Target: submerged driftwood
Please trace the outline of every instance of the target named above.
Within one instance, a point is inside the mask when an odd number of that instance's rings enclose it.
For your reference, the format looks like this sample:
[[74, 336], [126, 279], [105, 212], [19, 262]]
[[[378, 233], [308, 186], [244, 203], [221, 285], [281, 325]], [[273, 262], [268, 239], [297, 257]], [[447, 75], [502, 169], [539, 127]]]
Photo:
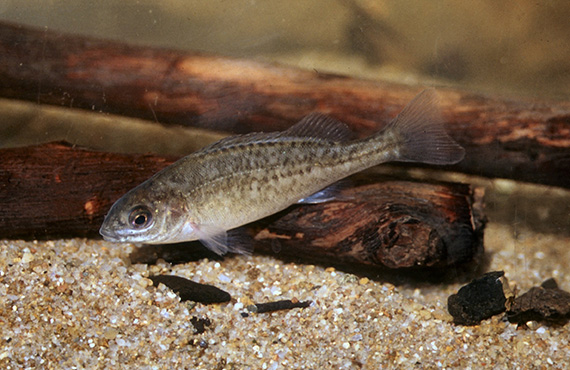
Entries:
[[[245, 226], [246, 232], [251, 235], [254, 248], [260, 252], [317, 261], [396, 268], [403, 267], [441, 267], [469, 261], [482, 250], [483, 219], [481, 194], [467, 185], [444, 183], [435, 184], [385, 179], [373, 174], [352, 177], [353, 187], [343, 189], [338, 201], [314, 205], [297, 205], [275, 215]], [[152, 155], [118, 154], [99, 152], [72, 147], [63, 143], [51, 143], [37, 146], [0, 150], [0, 238], [29, 238], [96, 236], [105, 214], [113, 203], [126, 192], [172, 162], [175, 158]]]
[[[288, 127], [310, 112], [317, 111], [332, 115], [350, 125], [361, 136], [369, 134], [392, 119], [420, 89], [398, 84], [368, 81], [244, 60], [210, 56], [186, 52], [127, 45], [122, 43], [63, 34], [0, 23], [0, 96], [62, 106], [68, 106], [143, 118], [168, 124], [191, 125], [239, 133], [278, 130]], [[448, 131], [466, 150], [465, 160], [450, 168], [454, 170], [491, 177], [501, 177], [566, 187], [570, 187], [570, 102], [539, 102], [488, 97], [442, 87], [439, 91], [443, 116], [449, 122]]]

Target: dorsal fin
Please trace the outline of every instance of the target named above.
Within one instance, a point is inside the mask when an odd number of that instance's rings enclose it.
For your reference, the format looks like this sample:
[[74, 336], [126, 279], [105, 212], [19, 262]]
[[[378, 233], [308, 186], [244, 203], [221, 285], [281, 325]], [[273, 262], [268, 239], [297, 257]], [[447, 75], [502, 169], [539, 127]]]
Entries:
[[307, 137], [319, 139], [323, 139], [342, 142], [347, 141], [353, 138], [353, 132], [343, 123], [333, 118], [320, 113], [312, 113], [303, 118], [299, 122], [282, 133], [283, 136], [292, 137]]
[[200, 152], [208, 152], [223, 148], [226, 148], [238, 145], [251, 144], [262, 142], [274, 141], [283, 135], [283, 132], [271, 132], [267, 133], [263, 132], [256, 132], [247, 134], [231, 136], [224, 138], [207, 146], [202, 148]]
[[353, 132], [343, 123], [333, 118], [320, 113], [312, 113], [303, 118], [296, 124], [287, 130], [278, 132], [257, 132], [241, 135], [230, 136], [222, 139], [199, 150], [204, 153], [239, 145], [243, 145], [282, 140], [288, 138], [309, 138], [342, 142], [350, 140], [353, 136]]

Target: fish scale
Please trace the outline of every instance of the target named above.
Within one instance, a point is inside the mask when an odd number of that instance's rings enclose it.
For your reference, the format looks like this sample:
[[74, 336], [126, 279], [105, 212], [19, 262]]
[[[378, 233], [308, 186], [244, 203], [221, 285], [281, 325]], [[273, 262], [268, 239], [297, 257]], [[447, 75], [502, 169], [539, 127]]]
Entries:
[[[268, 145], [253, 144], [249, 146], [227, 150], [213, 158], [209, 158], [209, 166], [219, 168], [230, 162], [226, 176], [210, 176], [206, 179], [198, 180], [195, 176], [188, 184], [188, 198], [192, 198], [196, 209], [210, 210], [214, 207], [229, 209], [233, 216], [238, 218], [244, 208], [248, 208], [249, 204], [263, 199], [265, 208], [256, 210], [259, 218], [272, 214], [295, 202], [312, 194], [329, 184], [349, 174], [370, 166], [367, 162], [371, 157], [361, 155], [358, 162], [353, 157], [363, 151], [360, 147], [371, 144], [365, 142], [348, 145], [330, 142], [318, 142], [298, 140], [292, 150], [289, 143], [272, 143]], [[280, 163], [278, 154], [288, 149], [288, 160]], [[225, 194], [225, 198], [215, 197], [215, 194]], [[201, 205], [198, 200], [207, 201]], [[384, 148], [375, 150], [386, 152]], [[197, 222], [201, 215], [197, 215]], [[312, 162], [307, 160], [313, 158]], [[223, 225], [228, 227], [233, 225]]]
[[244, 252], [243, 245], [234, 246], [227, 238], [227, 231], [278, 212], [297, 202], [316, 203], [328, 200], [335, 195], [322, 189], [356, 172], [389, 161], [411, 161], [435, 164], [451, 164], [463, 159], [464, 150], [447, 135], [442, 126], [435, 102], [435, 92], [427, 90], [418, 95], [385, 129], [367, 138], [351, 140], [351, 132], [343, 123], [321, 114], [311, 114], [286, 131], [271, 133], [255, 133], [228, 137], [185, 157], [166, 168], [126, 194], [113, 205], [106, 217], [100, 231], [106, 240], [122, 242], [166, 243], [199, 240], [215, 252], [222, 254], [228, 251]]

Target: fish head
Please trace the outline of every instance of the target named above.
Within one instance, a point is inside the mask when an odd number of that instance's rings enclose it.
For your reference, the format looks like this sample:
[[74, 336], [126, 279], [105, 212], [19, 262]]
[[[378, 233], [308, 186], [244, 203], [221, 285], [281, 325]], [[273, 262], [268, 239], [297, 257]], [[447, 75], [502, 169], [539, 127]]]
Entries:
[[[172, 198], [160, 192], [154, 191], [149, 192], [143, 184], [131, 190], [113, 204], [105, 218], [99, 232], [105, 240], [113, 242], [125, 242], [154, 244], [161, 243], [170, 243], [177, 238], [181, 228], [186, 224], [186, 212], [179, 206], [175, 206], [170, 202]], [[196, 239], [189, 235], [189, 230], [185, 230], [187, 240]]]

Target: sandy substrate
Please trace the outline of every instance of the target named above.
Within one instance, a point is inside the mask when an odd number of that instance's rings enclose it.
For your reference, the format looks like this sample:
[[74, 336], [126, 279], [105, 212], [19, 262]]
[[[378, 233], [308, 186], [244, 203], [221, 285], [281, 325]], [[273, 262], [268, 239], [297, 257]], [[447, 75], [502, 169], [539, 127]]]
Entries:
[[[103, 368], [169, 369], [322, 369], [435, 368], [567, 368], [569, 350], [570, 326], [558, 327], [535, 325], [532, 330], [518, 328], [498, 316], [471, 327], [455, 326], [446, 310], [447, 297], [459, 289], [461, 282], [439, 284], [410, 281], [395, 285], [321, 266], [288, 263], [269, 257], [231, 257], [219, 262], [206, 260], [174, 266], [163, 262], [155, 266], [129, 265], [127, 256], [133, 247], [82, 239], [40, 242], [0, 241], [0, 369], [36, 368], [59, 369]], [[488, 263], [484, 270], [504, 270], [507, 276], [522, 292], [550, 277], [556, 278], [562, 289], [570, 290], [570, 275], [564, 273], [570, 261], [570, 239], [489, 223], [485, 239]], [[205, 305], [183, 302], [164, 285], [154, 288], [146, 276], [159, 273], [169, 273], [216, 286], [229, 292], [233, 298], [228, 304]], [[309, 308], [241, 316], [248, 304], [288, 298], [314, 301]], [[193, 316], [210, 319], [211, 324], [203, 334], [195, 334], [190, 320]]]

